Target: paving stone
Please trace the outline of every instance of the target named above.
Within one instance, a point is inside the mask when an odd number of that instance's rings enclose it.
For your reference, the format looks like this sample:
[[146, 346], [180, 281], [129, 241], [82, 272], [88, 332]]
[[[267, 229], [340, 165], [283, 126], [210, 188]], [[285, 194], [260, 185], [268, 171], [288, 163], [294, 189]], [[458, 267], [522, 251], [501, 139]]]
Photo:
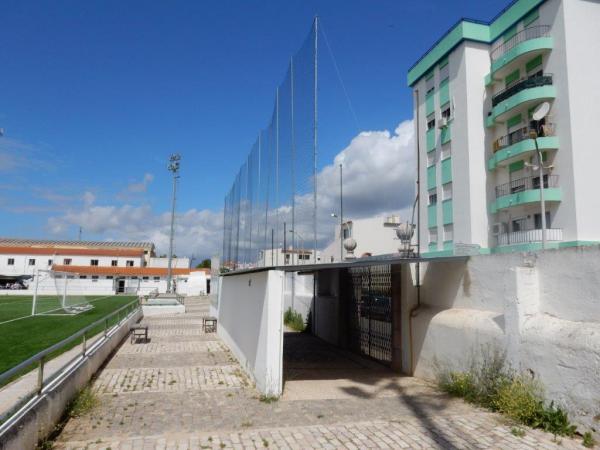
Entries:
[[100, 405], [88, 414], [69, 420], [55, 444], [57, 449], [105, 449], [120, 450], [173, 449], [264, 449], [265, 441], [271, 449], [327, 449], [402, 448], [487, 449], [582, 448], [577, 441], [563, 438], [559, 445], [550, 434], [527, 429], [523, 438], [513, 436], [508, 425], [496, 415], [442, 394], [429, 384], [411, 377], [401, 377], [369, 361], [328, 346], [310, 336], [285, 333], [285, 390], [281, 400], [268, 404], [259, 401], [259, 395], [216, 333], [204, 333], [201, 328], [202, 316], [208, 314], [208, 298], [186, 299], [186, 314], [145, 318], [143, 322], [150, 327], [150, 343], [131, 344], [126, 340], [96, 379], [92, 388], [99, 394]]

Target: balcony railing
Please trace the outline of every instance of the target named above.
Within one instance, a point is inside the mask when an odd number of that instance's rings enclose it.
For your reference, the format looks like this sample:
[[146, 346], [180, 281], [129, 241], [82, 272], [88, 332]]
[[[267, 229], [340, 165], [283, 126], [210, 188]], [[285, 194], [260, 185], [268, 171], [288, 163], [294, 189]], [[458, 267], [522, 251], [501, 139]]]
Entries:
[[492, 97], [492, 107], [493, 107], [512, 96], [526, 89], [548, 85], [553, 85], [553, 79], [552, 74], [535, 75], [526, 79], [522, 79], [514, 84], [498, 93]]
[[[526, 243], [535, 242], [542, 242], [542, 229], [531, 229], [529, 230], [523, 230], [506, 233], [497, 234], [497, 245], [505, 245]], [[562, 241], [562, 229], [546, 228], [546, 241]]]
[[[494, 153], [502, 149], [510, 146], [522, 141], [531, 138], [530, 133], [533, 129], [530, 127], [526, 126], [501, 137], [497, 139], [493, 142], [493, 149]], [[554, 136], [555, 127], [553, 123], [544, 123], [540, 128], [538, 137], [550, 136]]]
[[[528, 190], [539, 189], [540, 187], [540, 180], [539, 176], [531, 176], [522, 178], [497, 186], [495, 189], [496, 198]], [[558, 187], [558, 175], [544, 175], [544, 188], [551, 188]]]
[[502, 57], [505, 53], [509, 51], [519, 44], [529, 40], [549, 36], [550, 26], [546, 25], [540, 25], [527, 28], [519, 32], [507, 41], [492, 51], [491, 56], [492, 62]]

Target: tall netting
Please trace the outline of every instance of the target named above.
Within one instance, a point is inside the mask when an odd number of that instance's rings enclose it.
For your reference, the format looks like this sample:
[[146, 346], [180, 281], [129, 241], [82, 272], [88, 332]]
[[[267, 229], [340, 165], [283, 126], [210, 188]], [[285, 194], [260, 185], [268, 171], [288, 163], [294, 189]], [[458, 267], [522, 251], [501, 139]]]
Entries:
[[300, 49], [291, 59], [284, 79], [276, 92], [274, 110], [270, 121], [265, 129], [259, 132], [258, 137], [224, 201], [223, 265], [231, 270], [265, 265], [294, 264], [317, 261], [317, 188], [316, 179], [317, 157], [317, 31], [318, 23], [316, 19], [310, 32]]

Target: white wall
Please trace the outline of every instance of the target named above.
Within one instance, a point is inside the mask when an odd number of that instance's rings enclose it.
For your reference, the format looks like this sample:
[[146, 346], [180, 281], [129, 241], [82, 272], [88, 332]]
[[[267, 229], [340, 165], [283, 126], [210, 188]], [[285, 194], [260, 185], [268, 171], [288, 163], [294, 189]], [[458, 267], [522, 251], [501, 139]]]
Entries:
[[[87, 256], [62, 254], [60, 255], [42, 255], [2, 254], [0, 257], [0, 275], [30, 275], [34, 273], [36, 269], [48, 269], [51, 267], [48, 263], [50, 259], [53, 264], [63, 265], [65, 259], [71, 259], [70, 265], [75, 266], [83, 266], [90, 267], [92, 259], [98, 260], [98, 265], [105, 267], [111, 266], [111, 261], [116, 260], [119, 267], [125, 267], [128, 261], [133, 261], [134, 267], [142, 267], [142, 257], [100, 256]], [[8, 259], [14, 259], [14, 265], [8, 265]], [[29, 265], [29, 259], [35, 260], [35, 265]]]
[[313, 275], [309, 274], [305, 275], [300, 275], [295, 272], [285, 272], [284, 295], [284, 311], [290, 308], [301, 314], [304, 319], [306, 319], [310, 310], [312, 304], [314, 283]]
[[[148, 267], [153, 267], [168, 268], [168, 258], [164, 257], [150, 257], [148, 263]], [[186, 257], [176, 257], [178, 258], [173, 258], [172, 263], [173, 268], [190, 268], [190, 259]]]
[[253, 273], [223, 276], [219, 292], [218, 325], [218, 333], [235, 355], [244, 369], [256, 383], [256, 387], [262, 394], [279, 396], [282, 392], [283, 384], [282, 375], [283, 353], [283, 294], [284, 272], [270, 270]]
[[[545, 251], [537, 254], [509, 254], [471, 257], [468, 262], [424, 263], [421, 293], [422, 308], [418, 309], [412, 321], [412, 342], [415, 376], [433, 380], [439, 367], [467, 370], [472, 359], [478, 357], [486, 346], [491, 345], [507, 352], [508, 362], [516, 369], [533, 373], [545, 386], [547, 398], [568, 409], [571, 417], [585, 428], [596, 426], [592, 418], [600, 413], [600, 340], [600, 246]], [[414, 295], [410, 304], [415, 305]], [[408, 322], [408, 313], [403, 319]]]

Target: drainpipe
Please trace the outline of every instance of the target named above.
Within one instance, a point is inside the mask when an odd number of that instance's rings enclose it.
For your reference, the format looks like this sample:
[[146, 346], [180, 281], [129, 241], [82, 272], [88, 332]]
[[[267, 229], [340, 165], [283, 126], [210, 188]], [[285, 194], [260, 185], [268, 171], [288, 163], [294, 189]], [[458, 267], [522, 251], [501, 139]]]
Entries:
[[[419, 91], [415, 89], [414, 98], [416, 109], [416, 124], [417, 166], [417, 206], [417, 245], [418, 257], [420, 260], [421, 238], [420, 222], [421, 214], [420, 180], [420, 138], [419, 104], [418, 101]], [[417, 314], [421, 306], [421, 298], [420, 263], [419, 259], [416, 264], [416, 284], [417, 304], [410, 309], [409, 314], [409, 340], [411, 360], [410, 363], [410, 376], [414, 375], [414, 354], [413, 337], [412, 320]]]

